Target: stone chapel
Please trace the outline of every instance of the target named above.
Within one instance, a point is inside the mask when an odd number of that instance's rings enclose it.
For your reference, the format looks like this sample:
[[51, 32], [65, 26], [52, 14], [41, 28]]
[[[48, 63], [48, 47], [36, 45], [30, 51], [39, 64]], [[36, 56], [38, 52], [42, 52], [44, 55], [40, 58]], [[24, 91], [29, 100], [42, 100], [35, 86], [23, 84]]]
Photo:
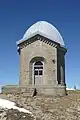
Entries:
[[[13, 92], [17, 91], [22, 92], [26, 92], [24, 93], [35, 91], [37, 95], [47, 95], [58, 96], [58, 95], [62, 96], [66, 94], [66, 90], [65, 75], [65, 54], [67, 50], [66, 50], [64, 42], [62, 37], [58, 30], [51, 24], [45, 21], [38, 21], [30, 27], [28, 28], [23, 37], [21, 40], [17, 41], [17, 48], [20, 58], [20, 70], [19, 85], [17, 86], [4, 86], [8, 93], [9, 91]], [[4, 88], [3, 91], [5, 91]]]

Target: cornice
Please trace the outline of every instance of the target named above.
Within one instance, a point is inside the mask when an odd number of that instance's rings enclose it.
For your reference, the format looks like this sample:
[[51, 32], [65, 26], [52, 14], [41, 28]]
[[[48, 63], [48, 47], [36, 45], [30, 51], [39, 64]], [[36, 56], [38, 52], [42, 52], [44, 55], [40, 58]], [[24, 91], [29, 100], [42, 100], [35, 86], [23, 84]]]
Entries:
[[59, 49], [66, 50], [66, 48], [59, 46], [61, 45], [57, 43], [52, 41], [53, 40], [50, 40], [40, 35], [37, 35], [27, 40], [22, 42], [23, 43], [18, 44], [18, 51], [19, 53], [21, 49], [28, 46], [30, 44], [38, 40], [39, 40], [43, 42], [44, 42], [49, 45]]

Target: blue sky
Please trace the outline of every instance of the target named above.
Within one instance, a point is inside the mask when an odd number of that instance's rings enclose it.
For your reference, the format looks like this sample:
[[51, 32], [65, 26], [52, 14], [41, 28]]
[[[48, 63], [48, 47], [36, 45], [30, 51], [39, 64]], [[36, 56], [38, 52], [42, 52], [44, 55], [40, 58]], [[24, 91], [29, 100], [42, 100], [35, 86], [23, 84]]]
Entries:
[[51, 23], [58, 28], [62, 35], [64, 39], [64, 41], [68, 50], [66, 56], [66, 79], [67, 85], [68, 87], [72, 87], [76, 84], [79, 88], [80, 86], [80, 0], [0, 0], [0, 85], [11, 84], [17, 84], [19, 80], [19, 56], [17, 52], [16, 41], [22, 38], [28, 27], [34, 23], [39, 20], [45, 20]]

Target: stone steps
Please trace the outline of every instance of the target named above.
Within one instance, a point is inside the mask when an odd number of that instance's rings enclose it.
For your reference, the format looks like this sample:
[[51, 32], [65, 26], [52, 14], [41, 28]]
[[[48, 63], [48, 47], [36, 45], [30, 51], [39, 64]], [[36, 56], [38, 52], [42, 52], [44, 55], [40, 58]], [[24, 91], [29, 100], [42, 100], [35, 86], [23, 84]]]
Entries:
[[36, 88], [25, 88], [21, 90], [21, 94], [22, 92], [24, 96], [35, 96], [36, 94]]
[[32, 87], [23, 87], [19, 86], [21, 87], [15, 86], [4, 86], [2, 90], [2, 93], [5, 94], [23, 94], [25, 96], [35, 96], [36, 94], [36, 88]]

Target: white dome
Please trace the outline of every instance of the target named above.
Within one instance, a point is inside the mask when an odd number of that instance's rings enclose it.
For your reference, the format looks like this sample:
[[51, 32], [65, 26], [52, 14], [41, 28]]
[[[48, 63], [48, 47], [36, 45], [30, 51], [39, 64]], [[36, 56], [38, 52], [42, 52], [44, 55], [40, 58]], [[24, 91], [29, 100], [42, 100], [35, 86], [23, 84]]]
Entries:
[[62, 37], [57, 29], [51, 24], [45, 21], [39, 21], [37, 22], [30, 27], [26, 32], [23, 37], [23, 40], [26, 40], [38, 34], [39, 34], [55, 42], [60, 44], [60, 45], [64, 46], [64, 42]]
[[55, 42], [60, 44], [61, 46], [65, 46], [63, 39], [61, 35], [57, 29], [51, 24], [45, 21], [39, 21], [37, 22], [30, 27], [25, 33], [22, 39], [16, 42], [17, 44], [17, 45], [23, 42], [24, 41], [25, 41], [34, 36], [38, 34], [47, 38]]

